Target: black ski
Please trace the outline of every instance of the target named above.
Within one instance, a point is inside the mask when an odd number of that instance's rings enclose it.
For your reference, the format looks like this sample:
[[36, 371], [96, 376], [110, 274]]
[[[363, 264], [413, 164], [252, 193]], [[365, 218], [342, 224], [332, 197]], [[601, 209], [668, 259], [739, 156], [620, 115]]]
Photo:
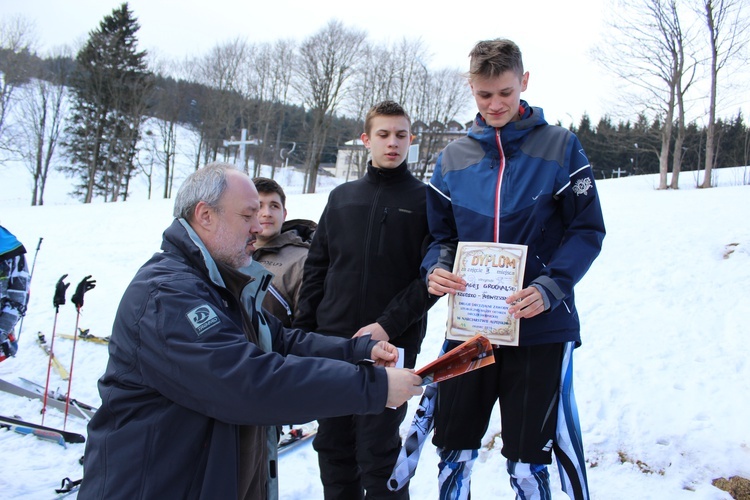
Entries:
[[[43, 400], [44, 395], [24, 388], [11, 383], [0, 378], [0, 390], [8, 393], [27, 398]], [[69, 413], [88, 420], [93, 416], [95, 409], [88, 409], [83, 407], [75, 400], [71, 400], [71, 404], [69, 409]], [[65, 411], [65, 402], [48, 396], [47, 404], [51, 407], [55, 408], [61, 411]]]
[[13, 418], [7, 417], [0, 415], [0, 426], [5, 425], [23, 427], [43, 431], [60, 435], [64, 440], [65, 442], [72, 443], [85, 443], [85, 437], [80, 434], [54, 428], [44, 426]]

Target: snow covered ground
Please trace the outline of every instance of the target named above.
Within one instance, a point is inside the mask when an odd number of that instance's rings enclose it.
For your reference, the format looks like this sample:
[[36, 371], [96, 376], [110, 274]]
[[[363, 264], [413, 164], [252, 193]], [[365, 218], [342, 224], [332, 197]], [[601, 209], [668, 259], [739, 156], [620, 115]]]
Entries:
[[[584, 344], [575, 354], [575, 384], [582, 424], [591, 492], [593, 499], [727, 499], [732, 497], [710, 485], [714, 478], [740, 475], [750, 479], [750, 401], [750, 348], [748, 337], [750, 258], [750, 185], [741, 185], [747, 169], [720, 170], [718, 189], [695, 190], [695, 173], [683, 172], [681, 190], [657, 191], [654, 175], [598, 181], [608, 232], [601, 255], [577, 289]], [[35, 342], [37, 332], [51, 333], [56, 314], [52, 302], [55, 282], [65, 273], [71, 285], [67, 299], [83, 276], [92, 275], [97, 287], [86, 294], [79, 325], [100, 336], [107, 336], [121, 295], [139, 266], [159, 248], [161, 234], [171, 221], [172, 201], [133, 196], [127, 203], [82, 205], [66, 196], [66, 181], [58, 175], [51, 179], [44, 207], [29, 207], [27, 173], [0, 169], [0, 221], [26, 245], [30, 265], [39, 239], [43, 238], [33, 278], [29, 312], [23, 324], [18, 356], [0, 363], [0, 378], [14, 383], [26, 378], [45, 384], [48, 358]], [[81, 478], [84, 444], [62, 446], [0, 429], [0, 452], [4, 465], [0, 480], [0, 497], [29, 499], [52, 498], [63, 477]], [[283, 457], [280, 466], [281, 499], [322, 499], [316, 457], [309, 444]], [[493, 442], [500, 425], [495, 414], [473, 476], [473, 498], [513, 499], [499, 447]], [[80, 341], [76, 348], [71, 395], [96, 407], [99, 403], [96, 382], [105, 368], [108, 352], [100, 345]], [[410, 491], [413, 499], [437, 499], [437, 456], [428, 442]], [[447, 311], [444, 298], [430, 311], [429, 328], [417, 366], [433, 360], [441, 344]], [[287, 205], [290, 218], [319, 218], [333, 182], [314, 195], [289, 194]], [[41, 403], [0, 392], [0, 414], [40, 422]], [[68, 302], [57, 315], [57, 333], [72, 332], [76, 321], [75, 308]], [[73, 341], [57, 338], [54, 351], [66, 368], [70, 363]], [[63, 427], [63, 413], [48, 409], [44, 425]], [[86, 421], [69, 416], [66, 430], [85, 433]], [[300, 193], [298, 178], [290, 173], [281, 179], [291, 193]], [[53, 370], [50, 386], [65, 393], [67, 385]], [[564, 499], [553, 465], [553, 497]], [[413, 400], [403, 430], [407, 428], [417, 400]]]

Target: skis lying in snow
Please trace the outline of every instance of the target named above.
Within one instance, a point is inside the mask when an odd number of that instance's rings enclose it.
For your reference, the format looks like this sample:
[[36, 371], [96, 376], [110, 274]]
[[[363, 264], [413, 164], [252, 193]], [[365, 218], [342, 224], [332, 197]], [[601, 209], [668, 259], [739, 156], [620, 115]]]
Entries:
[[24, 435], [33, 435], [40, 439], [55, 442], [63, 447], [67, 447], [64, 438], [59, 433], [52, 431], [48, 431], [14, 424], [10, 424], [0, 420], [0, 428], [6, 428], [8, 429]]
[[22, 434], [32, 434], [39, 438], [56, 442], [65, 447], [65, 443], [85, 443], [85, 438], [83, 435], [67, 431], [44, 426], [9, 417], [0, 416], [0, 427], [6, 427]]
[[[34, 391], [15, 385], [0, 378], [0, 391], [31, 399], [35, 399], [44, 400], [43, 389], [39, 392]], [[71, 404], [68, 411], [71, 414], [87, 420], [91, 418], [95, 412], [96, 408], [81, 403], [74, 399], [70, 399]], [[54, 395], [52, 396], [48, 395], [47, 405], [64, 412], [65, 410], [65, 398], [63, 395], [61, 400], [59, 395]]]
[[279, 456], [295, 448], [308, 441], [316, 435], [317, 431], [317, 426], [302, 426], [300, 427], [296, 427], [286, 432], [280, 440], [278, 447], [278, 454]]
[[[44, 393], [44, 386], [31, 380], [19, 376], [19, 379], [23, 385], [43, 397]], [[73, 398], [70, 399], [70, 404], [83, 410], [87, 410], [92, 413], [96, 411], [97, 408]], [[50, 390], [48, 393], [48, 403], [50, 398], [53, 398], [59, 401], [65, 402], [66, 398], [66, 395], [57, 391]]]
[[68, 370], [60, 363], [52, 352], [49, 346], [46, 341], [45, 336], [40, 332], [38, 332], [37, 339], [37, 343], [45, 352], [51, 359], [53, 365], [60, 377], [64, 380], [68, 380], [69, 376]]
[[[89, 329], [83, 329], [79, 328], [77, 337], [79, 340], [83, 340], [89, 342], [105, 345], [109, 345], [109, 337], [100, 337], [90, 334], [89, 333]], [[72, 340], [75, 338], [74, 335], [70, 334], [60, 333], [59, 336], [63, 338]]]

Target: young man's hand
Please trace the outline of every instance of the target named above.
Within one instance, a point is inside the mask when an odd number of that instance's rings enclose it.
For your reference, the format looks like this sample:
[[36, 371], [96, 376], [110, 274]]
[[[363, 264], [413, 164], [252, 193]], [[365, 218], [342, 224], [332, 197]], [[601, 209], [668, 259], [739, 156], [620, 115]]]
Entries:
[[373, 340], [384, 341], [389, 341], [390, 339], [388, 335], [382, 327], [381, 325], [376, 322], [361, 328], [353, 335], [353, 338], [360, 337], [364, 335], [369, 334]]
[[386, 372], [388, 377], [388, 394], [386, 406], [390, 408], [397, 408], [414, 396], [422, 395], [422, 388], [420, 385], [422, 382], [422, 378], [415, 374], [413, 370], [393, 368], [386, 368]]
[[519, 291], [509, 296], [505, 302], [512, 305], [508, 310], [508, 314], [517, 319], [524, 318], [531, 318], [543, 312], [544, 310], [544, 301], [540, 292], [536, 287], [530, 286]]
[[454, 294], [458, 291], [465, 291], [466, 287], [466, 281], [457, 275], [441, 268], [435, 268], [432, 273], [428, 276], [428, 292], [433, 295], [441, 297], [446, 294]]
[[385, 341], [380, 341], [371, 349], [370, 359], [374, 361], [375, 366], [379, 366], [392, 367], [396, 366], [399, 356], [397, 348], [391, 344]]

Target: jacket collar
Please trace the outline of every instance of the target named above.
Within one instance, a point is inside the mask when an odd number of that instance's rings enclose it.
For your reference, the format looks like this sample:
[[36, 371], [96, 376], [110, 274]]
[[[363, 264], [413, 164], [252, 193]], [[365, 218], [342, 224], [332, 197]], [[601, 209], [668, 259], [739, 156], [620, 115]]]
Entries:
[[282, 224], [281, 232], [274, 237], [265, 245], [256, 249], [254, 253], [254, 257], [258, 257], [267, 253], [278, 252], [281, 248], [291, 245], [306, 248], [310, 248], [310, 246], [314, 232], [318, 225], [313, 221], [301, 219], [294, 219], [286, 221]]
[[[189, 264], [197, 268], [208, 276], [209, 280], [216, 285], [223, 288], [227, 288], [221, 273], [215, 261], [200, 238], [185, 219], [178, 218], [164, 232], [163, 250], [174, 250], [179, 252], [188, 260]], [[242, 294], [250, 294], [256, 298], [260, 304], [273, 275], [254, 260], [249, 265], [238, 270], [249, 278]]]
[[371, 161], [368, 161], [367, 166], [367, 176], [371, 181], [378, 182], [384, 181], [387, 182], [395, 181], [409, 175], [407, 162], [406, 160], [397, 167], [390, 169], [384, 169], [373, 166]]
[[506, 155], [512, 154], [519, 146], [522, 139], [531, 131], [536, 128], [547, 124], [541, 107], [531, 107], [526, 101], [521, 100], [521, 119], [516, 121], [510, 122], [506, 125], [498, 129], [494, 127], [487, 125], [480, 113], [476, 115], [473, 126], [468, 130], [468, 136], [483, 143], [492, 145], [492, 149], [496, 149], [496, 133], [499, 132], [502, 146]]

